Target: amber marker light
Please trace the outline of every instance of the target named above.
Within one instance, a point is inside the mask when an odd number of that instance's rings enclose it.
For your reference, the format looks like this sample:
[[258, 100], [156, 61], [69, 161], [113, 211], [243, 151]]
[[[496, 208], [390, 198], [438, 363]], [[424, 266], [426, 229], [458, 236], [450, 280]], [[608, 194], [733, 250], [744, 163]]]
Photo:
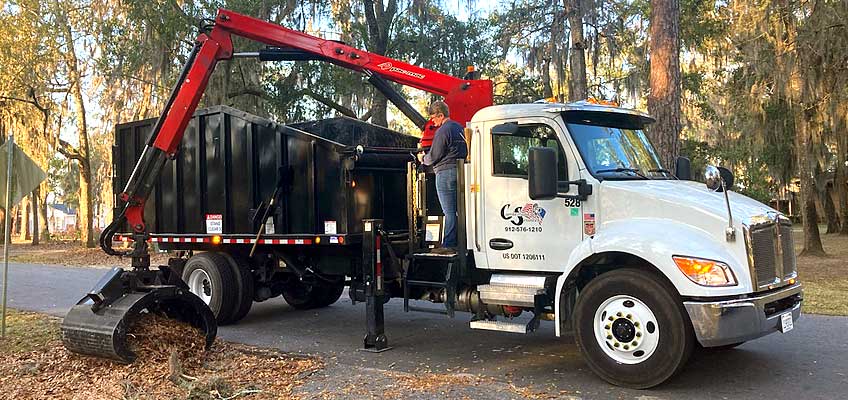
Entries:
[[211, 237], [211, 242], [213, 245], [217, 245], [221, 243], [222, 239], [220, 235], [215, 235]]
[[673, 259], [679, 270], [693, 282], [703, 286], [735, 286], [737, 283], [735, 276], [727, 264], [712, 260], [680, 256], [674, 256]]
[[321, 237], [316, 236], [314, 241], [315, 241], [316, 244], [320, 244], [321, 240]]

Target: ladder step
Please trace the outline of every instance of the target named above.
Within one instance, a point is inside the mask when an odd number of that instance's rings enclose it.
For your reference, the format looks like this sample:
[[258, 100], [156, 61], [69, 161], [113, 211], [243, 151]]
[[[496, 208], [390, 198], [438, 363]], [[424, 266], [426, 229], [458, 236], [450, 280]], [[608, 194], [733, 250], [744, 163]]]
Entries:
[[501, 321], [483, 320], [479, 320], [475, 321], [470, 321], [470, 329], [489, 330], [524, 334], [528, 333], [526, 324]]
[[425, 253], [415, 253], [411, 256], [416, 259], [436, 259], [449, 260], [458, 257], [458, 253], [452, 254]]

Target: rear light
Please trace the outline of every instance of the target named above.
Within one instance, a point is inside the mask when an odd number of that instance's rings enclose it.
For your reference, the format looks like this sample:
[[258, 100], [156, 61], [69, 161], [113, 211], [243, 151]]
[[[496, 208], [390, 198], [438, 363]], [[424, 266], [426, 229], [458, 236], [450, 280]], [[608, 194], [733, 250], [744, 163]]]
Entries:
[[213, 235], [211, 239], [211, 243], [214, 245], [216, 245], [220, 244], [222, 240], [221, 236], [217, 235]]

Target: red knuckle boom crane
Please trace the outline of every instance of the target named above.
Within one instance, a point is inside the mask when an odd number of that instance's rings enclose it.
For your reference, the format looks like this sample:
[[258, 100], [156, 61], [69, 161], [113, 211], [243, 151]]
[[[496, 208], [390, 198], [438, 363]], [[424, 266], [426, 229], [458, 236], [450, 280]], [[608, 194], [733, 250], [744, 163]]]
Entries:
[[[177, 319], [186, 321], [206, 332], [208, 346], [214, 340], [217, 328], [215, 317], [205, 303], [189, 292], [185, 283], [168, 266], [160, 266], [158, 271], [151, 270], [147, 243], [150, 236], [144, 218], [145, 204], [166, 163], [176, 156], [187, 126], [194, 113], [217, 63], [234, 57], [232, 35], [263, 43], [274, 48], [259, 53], [261, 60], [320, 60], [366, 74], [368, 80], [423, 131], [421, 145], [428, 148], [433, 135], [432, 123], [422, 116], [397, 93], [387, 80], [442, 96], [451, 109], [451, 118], [465, 125], [478, 110], [493, 104], [492, 81], [473, 79], [473, 73], [462, 79], [358, 49], [337, 41], [323, 39], [221, 8], [210, 30], [199, 35], [178, 80], [126, 185], [119, 197], [124, 204], [114, 221], [105, 229], [100, 238], [100, 245], [107, 254], [132, 257], [132, 270], [114, 269], [101, 279], [71, 310], [62, 325], [63, 342], [69, 350], [131, 362], [135, 357], [126, 344], [126, 329], [142, 310], [163, 312]], [[112, 248], [112, 238], [125, 221], [132, 231], [133, 247], [131, 251], [119, 251]]]

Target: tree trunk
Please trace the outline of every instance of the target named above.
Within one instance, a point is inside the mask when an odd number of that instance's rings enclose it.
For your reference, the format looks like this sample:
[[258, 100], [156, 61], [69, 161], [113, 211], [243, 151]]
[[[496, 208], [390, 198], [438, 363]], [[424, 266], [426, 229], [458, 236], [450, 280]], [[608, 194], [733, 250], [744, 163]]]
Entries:
[[50, 241], [49, 221], [47, 215], [47, 211], [46, 194], [48, 190], [46, 182], [42, 182], [36, 189], [37, 193], [36, 197], [38, 198], [38, 212], [39, 216], [38, 221], [39, 240]]
[[680, 82], [679, 47], [679, 0], [651, 0], [650, 39], [650, 75], [649, 79], [650, 93], [647, 100], [649, 113], [656, 119], [647, 132], [649, 137], [656, 149], [662, 163], [667, 167], [673, 165], [679, 149], [679, 134], [681, 129], [680, 116], [680, 97], [681, 93]]
[[834, 234], [840, 232], [840, 224], [838, 214], [833, 199], [833, 190], [832, 185], [826, 185], [825, 189], [822, 193], [823, 197], [822, 201], [827, 222], [827, 229], [826, 234]]
[[[805, 102], [801, 102], [799, 110], [795, 110], [795, 127], [796, 135], [795, 139], [799, 170], [802, 219], [804, 234], [804, 245], [801, 255], [825, 256], [818, 226], [819, 219], [816, 207], [816, 184], [811, 165], [810, 157], [812, 148], [811, 143], [810, 124], [812, 117], [812, 111], [804, 108]], [[806, 98], [807, 91], [805, 82], [797, 82], [802, 79], [796, 72], [792, 80], [796, 81], [793, 85], [800, 85], [801, 98]]]
[[25, 241], [29, 239], [29, 213], [30, 209], [29, 198], [30, 197], [26, 196], [21, 200], [19, 208], [21, 217], [20, 221], [19, 232], [19, 237], [20, 241]]
[[82, 81], [73, 40], [72, 29], [61, 5], [57, 2], [56, 6], [61, 17], [61, 29], [66, 48], [64, 56], [67, 65], [71, 96], [75, 104], [75, 117], [79, 140], [79, 147], [76, 151], [75, 157], [79, 163], [79, 176], [80, 180], [79, 195], [80, 238], [85, 247], [91, 248], [95, 247], [93, 227], [92, 202], [92, 192], [91, 171], [89, 154], [89, 141], [87, 129], [86, 113], [82, 89]]
[[5, 244], [5, 218], [6, 210], [0, 206], [0, 244]]
[[41, 200], [39, 199], [40, 185], [33, 190], [31, 194], [32, 204], [32, 217], [33, 221], [32, 226], [32, 235], [31, 233], [32, 240], [31, 245], [38, 245], [40, 242], [40, 221], [41, 221], [39, 217]]
[[582, 4], [582, 0], [563, 0], [564, 6], [568, 13], [568, 18], [570, 29], [570, 39], [571, 45], [570, 66], [569, 92], [568, 97], [569, 101], [576, 101], [588, 99], [588, 92], [586, 71], [585, 52], [586, 46], [583, 29], [583, 25], [584, 9]]
[[[369, 51], [381, 55], [386, 55], [389, 42], [389, 34], [392, 28], [392, 22], [397, 12], [397, 0], [389, 0], [385, 7], [383, 0], [363, 0], [364, 10], [368, 33], [366, 46]], [[375, 89], [371, 109], [372, 112], [371, 123], [382, 126], [388, 126], [387, 118], [388, 100]]]
[[835, 108], [836, 120], [834, 132], [837, 139], [837, 158], [834, 185], [837, 194], [839, 207], [841, 216], [841, 224], [840, 235], [848, 235], [848, 166], [845, 165], [848, 160], [848, 116], [845, 115], [848, 113], [848, 106], [843, 106]]

